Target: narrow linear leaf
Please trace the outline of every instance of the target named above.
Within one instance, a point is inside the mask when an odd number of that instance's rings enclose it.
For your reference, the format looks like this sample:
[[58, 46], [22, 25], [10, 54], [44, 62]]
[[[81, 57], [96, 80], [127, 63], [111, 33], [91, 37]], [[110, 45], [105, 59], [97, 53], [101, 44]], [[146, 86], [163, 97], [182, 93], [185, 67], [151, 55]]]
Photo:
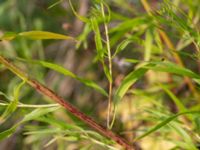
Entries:
[[17, 123], [9, 129], [6, 130], [0, 133], [0, 141], [6, 138], [7, 138], [15, 132], [18, 126], [25, 122], [35, 119], [37, 119], [39, 117], [51, 112], [55, 111], [61, 107], [59, 105], [58, 107], [44, 108], [40, 108], [36, 109], [28, 114], [26, 115], [25, 116], [21, 121]]
[[94, 36], [95, 40], [95, 43], [97, 51], [98, 57], [100, 60], [104, 57], [104, 53], [102, 41], [100, 31], [98, 25], [97, 19], [94, 17], [92, 17], [90, 21], [91, 21], [91, 24], [94, 32], [95, 34], [95, 38]]
[[0, 118], [0, 124], [4, 122], [17, 108], [19, 100], [19, 93], [21, 88], [25, 83], [24, 79], [16, 88], [15, 86], [14, 93], [14, 98], [9, 104], [6, 109], [3, 113]]
[[117, 47], [115, 52], [112, 57], [115, 57], [119, 52], [123, 51], [126, 47], [126, 46], [132, 42], [132, 40], [128, 39], [124, 40], [117, 46]]
[[[147, 68], [151, 70], [163, 72], [173, 73], [181, 76], [186, 76], [191, 78], [197, 83], [200, 85], [200, 76], [192, 71], [186, 68], [184, 68], [176, 64], [172, 63], [168, 61], [152, 61], [148, 63], [153, 65], [155, 66], [147, 65], [143, 66], [143, 68]], [[135, 63], [137, 63], [137, 60], [131, 59], [124, 59], [128, 62]], [[139, 60], [138, 62], [140, 62]]]
[[132, 63], [138, 63], [142, 61], [135, 59], [134, 59], [123, 59], [127, 62]]
[[102, 61], [104, 72], [109, 82], [112, 82], [112, 77], [111, 76], [108, 68], [103, 61]]
[[173, 120], [180, 116], [185, 114], [189, 114], [200, 113], [200, 111], [185, 111], [187, 112], [182, 112], [174, 115], [170, 117], [169, 117], [157, 125], [152, 128], [148, 131], [135, 139], [134, 141], [139, 140], [156, 131], [162, 127], [166, 125]]
[[107, 92], [94, 82], [90, 80], [78, 77], [76, 77], [76, 79], [83, 83], [87, 86], [93, 88], [101, 93], [106, 96], [108, 96]]
[[158, 85], [166, 92], [176, 105], [178, 108], [180, 113], [181, 112], [187, 111], [187, 109], [179, 99], [168, 89], [163, 85], [161, 84]]
[[154, 66], [145, 66], [143, 67], [148, 68], [152, 70], [163, 72], [167, 72], [172, 73], [183, 76], [187, 76], [195, 79], [200, 79], [200, 76], [192, 71], [186, 68], [184, 68], [180, 66], [179, 66], [176, 64], [166, 61], [164, 62], [149, 62], [156, 65], [156, 66], [152, 67]]
[[[131, 86], [140, 78], [150, 69], [143, 67], [140, 68], [135, 70], [127, 75], [124, 79], [121, 84], [116, 91], [114, 98], [114, 101], [115, 103], [122, 99], [122, 98]], [[152, 67], [156, 65], [153, 64], [148, 64], [144, 66], [152, 66]]]
[[62, 74], [66, 76], [68, 76], [77, 80], [89, 87], [93, 88], [97, 91], [106, 96], [108, 96], [107, 92], [97, 84], [93, 81], [88, 79], [85, 79], [81, 77], [79, 77], [70, 71], [63, 67], [57, 64], [52, 63], [44, 61], [34, 60], [28, 60], [20, 58], [18, 59], [24, 61], [28, 62], [42, 65], [42, 66], [53, 70]]
[[17, 127], [15, 126], [11, 128], [0, 133], [0, 141], [7, 138], [15, 132]]
[[109, 32], [111, 33], [125, 31], [132, 30], [130, 29], [136, 28], [143, 25], [145, 26], [151, 23], [152, 21], [152, 19], [145, 16], [146, 17], [138, 17], [133, 19], [129, 19], [126, 21], [124, 21], [115, 27], [110, 30]]
[[153, 42], [152, 29], [150, 29], [146, 31], [145, 38], [144, 47], [145, 45], [144, 59], [145, 61], [149, 61], [151, 56], [151, 53]]
[[63, 0], [60, 0], [50, 5], [47, 9], [50, 9], [61, 3]]
[[13, 39], [17, 36], [17, 34], [13, 32], [8, 32], [4, 33], [4, 34], [0, 39], [1, 40], [8, 40], [9, 41]]
[[51, 32], [43, 31], [28, 31], [26, 32], [22, 32], [18, 34], [19, 36], [29, 38], [34, 40], [38, 40], [51, 39], [56, 39], [71, 40], [75, 40], [73, 37], [60, 34]]
[[43, 108], [38, 108], [33, 111], [30, 113], [26, 115], [25, 116], [20, 123], [23, 123], [37, 118], [44, 115], [57, 110], [61, 107], [59, 106], [57, 107]]

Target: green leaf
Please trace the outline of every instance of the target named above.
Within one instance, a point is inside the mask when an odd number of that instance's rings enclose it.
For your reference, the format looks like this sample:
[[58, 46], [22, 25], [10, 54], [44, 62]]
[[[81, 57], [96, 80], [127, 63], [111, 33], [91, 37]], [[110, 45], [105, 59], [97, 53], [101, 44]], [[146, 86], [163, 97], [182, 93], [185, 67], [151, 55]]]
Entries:
[[110, 33], [117, 32], [125, 31], [129, 31], [134, 28], [137, 28], [143, 25], [146, 26], [152, 22], [152, 19], [146, 16], [144, 17], [139, 17], [132, 19], [130, 19], [126, 21], [124, 21], [115, 27], [113, 28], [109, 31]]
[[126, 48], [126, 46], [132, 42], [132, 40], [128, 39], [124, 40], [117, 46], [117, 47], [115, 52], [112, 57], [114, 57], [120, 52]]
[[145, 46], [144, 59], [145, 61], [149, 61], [150, 60], [152, 48], [153, 42], [152, 29], [148, 29], [146, 32], [145, 36], [145, 40], [144, 45]]
[[181, 147], [180, 148], [180, 150], [182, 146], [182, 149], [193, 150], [198, 150], [195, 145], [193, 141], [192, 137], [187, 131], [184, 127], [180, 127], [180, 126], [181, 125], [176, 122], [171, 122], [169, 125], [169, 127], [173, 129], [177, 133], [181, 136], [179, 137], [182, 137], [183, 141], [183, 143], [179, 143], [181, 144], [174, 142]]
[[1, 40], [8, 40], [9, 41], [13, 39], [17, 36], [17, 34], [13, 32], [6, 32], [0, 39]]
[[91, 23], [93, 30], [95, 34], [95, 40], [96, 50], [97, 48], [98, 59], [102, 60], [103, 56], [104, 58], [104, 53], [102, 41], [100, 31], [98, 25], [97, 19], [94, 17], [91, 18]]
[[112, 82], [112, 78], [108, 68], [103, 61], [102, 61], [104, 72], [109, 82]]
[[184, 68], [180, 66], [179, 66], [176, 64], [166, 61], [164, 62], [149, 62], [156, 65], [157, 66], [143, 66], [146, 68], [157, 71], [163, 72], [167, 72], [172, 73], [183, 76], [187, 76], [195, 79], [200, 79], [200, 76], [197, 74], [186, 68]]
[[4, 139], [9, 137], [9, 136], [15, 132], [17, 127], [15, 126], [11, 128], [0, 133], [0, 141]]
[[123, 59], [127, 62], [132, 63], [138, 63], [142, 61], [135, 59], [134, 59]]
[[[122, 98], [131, 86], [140, 78], [148, 71], [148, 68], [142, 67], [140, 68], [139, 68], [135, 70], [130, 73], [125, 77], [120, 85], [116, 91], [114, 98], [115, 103], [122, 99]], [[156, 66], [153, 64], [146, 64], [148, 65], [144, 65], [147, 66]]]
[[187, 111], [187, 109], [179, 99], [168, 89], [166, 89], [168, 88], [161, 84], [158, 85], [166, 92], [176, 105], [178, 108], [180, 113], [181, 112]]
[[42, 108], [35, 109], [35, 110], [30, 113], [26, 115], [25, 116], [21, 121], [17, 123], [12, 127], [11, 128], [4, 131], [0, 133], [0, 140], [2, 140], [9, 137], [12, 133], [13, 134], [19, 125], [25, 122], [36, 119], [39, 117], [51, 112], [55, 111], [61, 107], [59, 105], [58, 107]]
[[19, 100], [19, 92], [21, 88], [25, 83], [24, 79], [16, 88], [15, 86], [14, 93], [14, 100], [11, 101], [2, 115], [1, 114], [0, 120], [0, 124], [4, 122], [17, 108], [17, 107]]
[[76, 79], [83, 83], [87, 86], [93, 88], [98, 91], [102, 94], [106, 96], [108, 96], [107, 92], [94, 82], [88, 79], [80, 78], [81, 77], [76, 77]]
[[72, 37], [64, 35], [51, 32], [43, 31], [28, 31], [26, 32], [22, 32], [18, 34], [19, 36], [29, 38], [34, 40], [38, 40], [51, 39], [56, 39], [71, 40], [76, 40]]
[[47, 9], [50, 9], [54, 7], [64, 1], [62, 0], [60, 0], [50, 5]]
[[72, 77], [73, 78], [79, 81], [89, 87], [93, 88], [97, 91], [106, 96], [108, 96], [107, 92], [102, 88], [94, 82], [88, 79], [85, 79], [81, 77], [79, 77], [70, 71], [61, 66], [57, 64], [52, 63], [44, 61], [34, 60], [28, 60], [19, 58], [19, 60], [25, 61], [28, 62], [42, 65], [42, 66], [56, 71], [57, 72], [58, 72], [66, 76]]
[[44, 108], [40, 108], [36, 109], [30, 113], [26, 115], [25, 116], [20, 123], [26, 122], [37, 118], [51, 112], [58, 110], [60, 107], [60, 106], [56, 107]]
[[162, 127], [166, 125], [173, 120], [180, 116], [185, 114], [189, 114], [200, 113], [200, 111], [185, 111], [187, 112], [182, 112], [169, 117], [157, 125], [152, 128], [148, 131], [143, 134], [135, 139], [134, 141], [139, 140], [156, 131]]

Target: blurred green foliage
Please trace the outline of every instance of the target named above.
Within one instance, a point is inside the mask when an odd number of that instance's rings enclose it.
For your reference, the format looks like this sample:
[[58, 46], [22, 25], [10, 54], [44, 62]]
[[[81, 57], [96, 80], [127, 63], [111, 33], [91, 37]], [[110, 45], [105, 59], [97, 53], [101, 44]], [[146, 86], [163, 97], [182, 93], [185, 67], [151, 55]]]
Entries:
[[[72, 1], [71, 6], [69, 2], [64, 0], [59, 1], [55, 0], [50, 1], [40, 0], [0, 0], [0, 35], [5, 36], [1, 38], [0, 47], [0, 55], [2, 55], [33, 77], [64, 97], [86, 114], [92, 117], [101, 124], [106, 126], [109, 83], [112, 83], [112, 105], [114, 109], [113, 117], [115, 122], [112, 130], [131, 143], [136, 143], [142, 149], [162, 150], [177, 149], [198, 150], [197, 146], [200, 141], [199, 134], [200, 129], [199, 122], [200, 96], [199, 92], [200, 66], [199, 62], [200, 40], [200, 34], [199, 30], [200, 24], [200, 0], [191, 1], [183, 0], [162, 0], [158, 1], [152, 0], [148, 1], [144, 0], [94, 0]], [[120, 146], [87, 127], [84, 123], [74, 117], [56, 104], [52, 104], [52, 100], [40, 95], [36, 91], [25, 84], [21, 87], [22, 83], [18, 77], [7, 70], [4, 66], [0, 65], [0, 149], [49, 149], [69, 150], [80, 149], [120, 149]], [[59, 34], [76, 38], [78, 42], [67, 40], [52, 40], [55, 35], [50, 36], [50, 40], [33, 40], [22, 36], [16, 36], [28, 31], [34, 32], [34, 36], [38, 37], [38, 30], [43, 39], [47, 37], [50, 33], [41, 34], [41, 30]], [[144, 10], [145, 4], [151, 6], [152, 11]], [[112, 61], [112, 75], [110, 67], [109, 56]], [[110, 46], [111, 58], [109, 54], [108, 44]]]

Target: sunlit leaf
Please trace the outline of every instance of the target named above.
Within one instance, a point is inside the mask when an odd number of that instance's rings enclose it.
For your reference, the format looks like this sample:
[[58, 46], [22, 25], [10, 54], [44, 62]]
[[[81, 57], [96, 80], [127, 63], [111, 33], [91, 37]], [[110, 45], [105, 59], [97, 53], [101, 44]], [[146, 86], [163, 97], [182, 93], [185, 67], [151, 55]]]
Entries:
[[0, 141], [7, 138], [11, 135], [16, 131], [16, 127], [15, 126], [11, 128], [0, 133]]
[[76, 40], [72, 37], [56, 33], [44, 31], [28, 31], [26, 32], [22, 32], [17, 35], [28, 38], [35, 40], [39, 40], [50, 39], [56, 39], [71, 40]]
[[152, 30], [150, 29], [146, 31], [145, 37], [144, 48], [145, 46], [144, 59], [145, 61], [149, 61], [151, 56], [151, 52], [153, 44], [153, 41]]

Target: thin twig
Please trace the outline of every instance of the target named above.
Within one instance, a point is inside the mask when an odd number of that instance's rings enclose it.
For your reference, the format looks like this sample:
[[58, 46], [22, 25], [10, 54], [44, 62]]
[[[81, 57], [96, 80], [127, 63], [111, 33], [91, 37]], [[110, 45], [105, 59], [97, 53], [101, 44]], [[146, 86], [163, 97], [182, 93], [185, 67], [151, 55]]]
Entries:
[[[57, 107], [61, 105], [57, 104], [49, 104], [37, 105], [33, 105], [20, 103], [20, 104], [17, 105], [17, 107], [24, 108], [44, 108], [53, 107]], [[0, 103], [0, 106], [7, 106], [10, 104], [8, 103]]]
[[111, 78], [111, 80], [109, 80], [109, 91], [108, 102], [107, 117], [107, 128], [111, 129], [112, 128], [112, 124], [110, 127], [110, 120], [112, 108], [112, 81], [113, 83], [112, 78], [112, 58], [111, 53], [110, 42], [108, 32], [108, 27], [105, 21], [106, 17], [105, 19], [105, 12], [103, 2], [101, 2], [101, 8], [102, 14], [104, 21], [104, 26], [106, 39], [106, 43], [108, 56], [109, 69], [109, 73]]
[[5, 58], [4, 57], [0, 55], [0, 63], [1, 63], [8, 69], [16, 75], [27, 82], [27, 83], [42, 94], [50, 98], [56, 102], [58, 103], [75, 116], [103, 135], [111, 139], [117, 143], [122, 146], [127, 150], [132, 150], [136, 149], [134, 147], [129, 145], [124, 139], [115, 134], [110, 130], [107, 129], [103, 127], [97, 123], [91, 118], [80, 111], [68, 102], [59, 96], [51, 90], [43, 85], [37, 81], [29, 78], [28, 75], [19, 69]]

